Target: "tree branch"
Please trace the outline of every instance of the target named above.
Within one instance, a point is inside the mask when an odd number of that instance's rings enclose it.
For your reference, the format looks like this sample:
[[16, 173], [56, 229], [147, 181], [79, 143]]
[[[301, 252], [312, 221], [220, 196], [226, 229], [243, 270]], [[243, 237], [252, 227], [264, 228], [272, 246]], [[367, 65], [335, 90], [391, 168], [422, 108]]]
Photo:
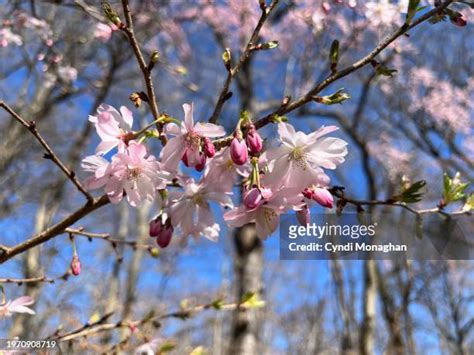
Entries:
[[27, 121], [20, 116], [9, 106], [4, 102], [0, 100], [0, 107], [2, 108], [7, 112], [33, 134], [33, 135], [43, 147], [46, 151], [45, 158], [53, 161], [63, 172], [67, 177], [87, 199], [89, 203], [92, 203], [93, 198], [76, 177], [74, 171], [68, 169], [65, 165], [60, 159], [41, 135], [37, 129], [35, 121]]
[[213, 123], [217, 122], [223, 106], [226, 100], [230, 85], [233, 79], [238, 73], [250, 56], [250, 54], [254, 48], [259, 35], [261, 29], [268, 18], [272, 11], [276, 6], [280, 0], [273, 0], [269, 6], [262, 9], [262, 13], [260, 18], [247, 44], [245, 49], [242, 53], [238, 61], [235, 66], [229, 69], [225, 82], [218, 99], [213, 113], [209, 119], [209, 122]]
[[418, 18], [410, 25], [405, 24], [388, 36], [380, 43], [368, 54], [364, 57], [351, 65], [329, 76], [318, 84], [306, 94], [297, 100], [286, 105], [258, 120], [255, 124], [256, 128], [260, 128], [270, 123], [275, 115], [283, 115], [296, 109], [312, 101], [317, 94], [334, 82], [358, 70], [366, 65], [394, 41], [409, 31], [438, 13], [451, 4], [455, 0], [449, 0], [444, 3], [434, 8]]
[[85, 216], [90, 213], [109, 203], [108, 195], [104, 195], [95, 199], [91, 203], [87, 203], [77, 210], [59, 222], [27, 240], [13, 247], [0, 246], [0, 264], [27, 250], [43, 243], [60, 234], [64, 233], [65, 229]]
[[141, 319], [134, 321], [126, 321], [122, 320], [114, 323], [105, 323], [105, 320], [111, 316], [111, 314], [106, 315], [100, 320], [94, 323], [89, 324], [87, 323], [78, 329], [61, 335], [57, 334], [52, 335], [48, 339], [56, 340], [61, 342], [68, 341], [81, 337], [87, 336], [106, 331], [123, 328], [134, 328], [147, 323], [158, 322], [162, 320], [172, 318], [185, 320], [196, 314], [209, 309], [224, 310], [232, 310], [241, 307], [245, 307], [244, 303], [236, 303], [224, 304], [216, 306], [216, 302], [209, 303], [188, 308], [165, 314], [154, 316], [147, 316]]
[[473, 213], [470, 211], [461, 209], [457, 211], [451, 212], [447, 212], [441, 208], [438, 207], [426, 209], [416, 209], [411, 207], [403, 202], [393, 201], [392, 199], [382, 200], [359, 200], [346, 197], [339, 187], [333, 187], [329, 190], [332, 195], [339, 199], [340, 203], [344, 205], [348, 203], [360, 208], [363, 206], [375, 206], [380, 205], [397, 207], [405, 209], [414, 214], [418, 216], [429, 214], [440, 214], [449, 217], [463, 215], [470, 215]]
[[126, 240], [113, 238], [107, 233], [95, 233], [84, 231], [83, 228], [73, 229], [75, 228], [67, 228], [63, 231], [77, 236], [85, 237], [92, 241], [92, 239], [99, 239], [104, 240], [110, 243], [114, 248], [118, 244], [126, 245], [134, 249], [145, 249], [151, 252], [155, 248], [151, 245], [145, 244], [140, 244], [135, 241], [131, 240]]
[[133, 49], [136, 58], [143, 75], [147, 91], [148, 101], [149, 106], [153, 116], [155, 120], [159, 118], [159, 110], [158, 106], [155, 92], [154, 87], [151, 76], [151, 70], [148, 69], [148, 66], [144, 58], [134, 32], [133, 22], [131, 12], [129, 7], [128, 0], [122, 0], [122, 5], [125, 17], [126, 26], [120, 28], [126, 35]]

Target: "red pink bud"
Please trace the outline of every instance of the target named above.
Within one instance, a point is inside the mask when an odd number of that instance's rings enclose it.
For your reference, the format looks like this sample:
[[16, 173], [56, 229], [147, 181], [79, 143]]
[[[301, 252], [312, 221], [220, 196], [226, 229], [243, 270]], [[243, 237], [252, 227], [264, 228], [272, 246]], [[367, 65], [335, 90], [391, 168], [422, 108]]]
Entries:
[[246, 141], [249, 149], [252, 154], [255, 154], [260, 153], [263, 147], [263, 141], [261, 137], [253, 125], [252, 125], [247, 134]]
[[205, 137], [204, 140], [203, 148], [205, 155], [209, 158], [210, 158], [214, 157], [216, 150], [215, 152], [215, 147], [211, 140], [207, 137]]
[[261, 201], [262, 199], [262, 195], [259, 189], [257, 188], [251, 188], [251, 189], [245, 192], [244, 193], [243, 202], [245, 206], [249, 209], [253, 209], [257, 207]]
[[162, 229], [162, 222], [160, 217], [151, 221], [149, 225], [149, 233], [150, 237], [157, 237], [160, 233]]
[[333, 197], [331, 193], [326, 189], [324, 188], [316, 187], [315, 189], [314, 187], [312, 199], [319, 204], [324, 207], [328, 208], [332, 208], [333, 206]]
[[244, 140], [240, 140], [236, 137], [234, 137], [231, 143], [230, 149], [230, 153], [232, 161], [237, 165], [242, 165], [246, 163], [248, 159], [248, 155], [247, 146]]
[[81, 264], [78, 256], [77, 255], [73, 255], [73, 257], [70, 266], [71, 271], [74, 276], [78, 276], [80, 274], [81, 270]]
[[160, 233], [157, 237], [157, 243], [161, 248], [165, 248], [170, 244], [174, 230], [172, 225], [171, 224], [169, 219], [168, 219]]
[[459, 12], [455, 12], [451, 17], [450, 15], [450, 19], [453, 24], [459, 27], [463, 27], [467, 25], [467, 20], [465, 16], [465, 15]]

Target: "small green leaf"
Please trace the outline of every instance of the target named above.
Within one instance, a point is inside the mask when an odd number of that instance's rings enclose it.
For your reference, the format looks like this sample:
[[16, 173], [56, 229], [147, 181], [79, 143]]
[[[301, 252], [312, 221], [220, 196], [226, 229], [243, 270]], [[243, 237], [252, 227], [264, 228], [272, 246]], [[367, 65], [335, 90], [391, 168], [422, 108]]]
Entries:
[[345, 101], [351, 98], [351, 97], [348, 93], [344, 92], [344, 88], [342, 88], [330, 95], [320, 97], [316, 97], [315, 101], [328, 105], [341, 104]]
[[103, 9], [104, 12], [106, 16], [112, 23], [120, 28], [122, 24], [120, 19], [116, 11], [113, 9], [108, 1], [103, 1], [102, 5]]
[[262, 44], [262, 49], [273, 49], [278, 47], [279, 46], [279, 42], [275, 40], [274, 40]]
[[159, 349], [158, 354], [166, 353], [172, 351], [176, 346], [176, 344], [172, 342], [166, 342], [162, 344]]
[[469, 212], [470, 211], [474, 209], [474, 193], [471, 193], [467, 198], [463, 207], [463, 211]]
[[242, 307], [254, 309], [259, 308], [261, 308], [265, 306], [265, 301], [261, 300], [256, 292], [249, 292], [244, 295], [240, 304]]
[[393, 200], [401, 202], [409, 203], [413, 203], [421, 201], [424, 191], [419, 191], [426, 186], [426, 180], [419, 180], [412, 184], [407, 180], [403, 180], [402, 185], [401, 192], [398, 194], [392, 197]]
[[465, 183], [461, 182], [461, 176], [458, 171], [452, 179], [447, 173], [444, 174], [443, 181], [444, 189], [443, 194], [443, 198], [444, 206], [452, 202], [455, 202], [460, 200], [466, 198], [465, 190], [469, 187], [469, 183]]

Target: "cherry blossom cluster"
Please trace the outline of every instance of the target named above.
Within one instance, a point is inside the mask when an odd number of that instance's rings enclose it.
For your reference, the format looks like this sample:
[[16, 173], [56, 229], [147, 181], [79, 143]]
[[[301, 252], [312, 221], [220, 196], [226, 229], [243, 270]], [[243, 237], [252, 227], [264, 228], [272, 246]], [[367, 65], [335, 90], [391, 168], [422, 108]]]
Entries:
[[[214, 241], [219, 237], [220, 227], [215, 220], [210, 202], [228, 210], [222, 215], [229, 226], [239, 227], [249, 223], [255, 223], [258, 235], [262, 238], [269, 236], [277, 229], [280, 215], [291, 210], [296, 211], [300, 223], [308, 223], [310, 206], [315, 203], [330, 209], [333, 205], [333, 197], [327, 189], [330, 179], [323, 169], [334, 169], [343, 162], [347, 153], [347, 143], [338, 138], [324, 136], [337, 130], [336, 126], [323, 127], [309, 134], [297, 130], [282, 117], [274, 119], [278, 126], [278, 138], [275, 144], [265, 144], [248, 114], [243, 113], [233, 133], [215, 145], [216, 140], [227, 135], [223, 126], [205, 122], [194, 122], [193, 104], [184, 104], [184, 121], [164, 115], [140, 131], [132, 130], [133, 119], [132, 112], [123, 106], [118, 110], [111, 106], [104, 104], [97, 109], [97, 115], [88, 118], [93, 123], [101, 140], [94, 155], [86, 157], [82, 162], [83, 169], [91, 174], [84, 182], [87, 189], [103, 189], [113, 204], [118, 203], [125, 198], [131, 206], [139, 206], [146, 201], [155, 201], [159, 212], [150, 222], [150, 236], [155, 237], [158, 245], [164, 248], [170, 244], [173, 235], [180, 235], [184, 243], [191, 236], [197, 239], [202, 236]], [[151, 153], [145, 142], [156, 137], [164, 144], [157, 158]], [[241, 191], [242, 204], [235, 206], [232, 197], [234, 191]], [[156, 129], [155, 124], [163, 129]]]
[[23, 37], [26, 31], [32, 31], [35, 35], [40, 37], [43, 42], [48, 46], [53, 46], [52, 31], [47, 22], [30, 15], [28, 13], [21, 11], [15, 11], [12, 15], [12, 19], [6, 19], [4, 20], [0, 29], [0, 47], [5, 47], [10, 44], [14, 44], [20, 47], [23, 43]]

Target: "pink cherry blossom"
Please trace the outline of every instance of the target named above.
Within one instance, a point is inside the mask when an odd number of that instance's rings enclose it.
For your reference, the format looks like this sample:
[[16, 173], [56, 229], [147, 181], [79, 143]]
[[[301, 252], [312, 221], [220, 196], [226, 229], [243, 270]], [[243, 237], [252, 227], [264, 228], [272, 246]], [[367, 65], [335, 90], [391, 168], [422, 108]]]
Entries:
[[246, 178], [249, 174], [251, 169], [250, 164], [240, 165], [235, 164], [231, 158], [230, 153], [230, 147], [226, 147], [217, 153], [210, 161], [207, 165], [204, 175], [204, 180], [210, 184], [212, 183], [219, 184], [224, 192], [232, 192], [233, 185], [237, 182], [238, 175]]
[[6, 47], [11, 43], [12, 43], [20, 47], [23, 43], [21, 36], [18, 35], [13, 33], [10, 28], [1, 28], [0, 31], [0, 47]]
[[245, 204], [225, 213], [224, 218], [228, 225], [232, 227], [240, 227], [249, 223], [255, 223], [257, 235], [261, 238], [265, 238], [272, 234], [277, 229], [279, 222], [279, 215], [284, 212], [294, 207], [298, 209], [302, 208], [302, 202], [303, 198], [301, 194], [297, 189], [290, 188], [272, 192], [268, 189], [265, 193], [265, 197], [260, 200], [255, 208], [249, 209]]
[[366, 17], [374, 27], [385, 26], [392, 26], [402, 17], [400, 16], [401, 12], [399, 6], [390, 2], [389, 0], [377, 0], [375, 1], [369, 1], [365, 4], [366, 10], [365, 15]]
[[13, 313], [27, 313], [33, 315], [35, 314], [35, 311], [25, 306], [28, 306], [34, 303], [33, 298], [27, 296], [23, 296], [11, 301], [7, 301], [4, 305], [0, 305], [0, 319], [3, 318], [12, 316]]
[[118, 146], [120, 151], [123, 151], [126, 145], [124, 143], [130, 135], [133, 122], [133, 116], [131, 111], [124, 106], [120, 106], [120, 112], [113, 107], [106, 104], [101, 104], [97, 110], [98, 116], [89, 116], [89, 121], [95, 124], [96, 130], [102, 141], [98, 146], [96, 150], [96, 154], [104, 154]]
[[207, 238], [214, 241], [217, 239], [220, 229], [219, 225], [215, 223], [213, 215], [210, 208], [209, 201], [214, 201], [222, 206], [231, 207], [233, 206], [232, 200], [229, 194], [222, 190], [222, 186], [214, 183], [207, 184], [204, 180], [197, 184], [192, 178], [180, 177], [180, 182], [183, 187], [184, 191], [173, 191], [169, 193], [168, 201], [169, 205], [168, 210], [172, 225], [180, 229], [182, 236], [186, 238], [190, 235], [197, 239], [202, 235]]
[[202, 163], [202, 159], [201, 154], [203, 150], [202, 146], [205, 137], [211, 138], [220, 137], [226, 134], [223, 127], [215, 124], [198, 122], [194, 125], [193, 110], [193, 104], [184, 104], [183, 107], [185, 114], [185, 119], [179, 126], [174, 123], [168, 123], [165, 128], [166, 133], [174, 136], [165, 146], [162, 151], [162, 162], [168, 171], [176, 171], [180, 160], [185, 156], [185, 160], [188, 166], [193, 167]]
[[103, 158], [96, 156], [88, 157], [83, 160], [82, 166], [85, 170], [93, 173], [94, 175], [85, 180], [85, 186], [90, 189], [96, 189], [104, 186], [111, 203], [119, 203], [122, 199], [125, 192], [128, 202], [133, 206], [137, 206], [146, 200], [153, 201], [156, 195], [156, 190], [165, 189], [169, 175], [166, 171], [162, 170], [160, 164], [154, 156], [148, 154], [145, 146], [134, 141], [131, 141], [127, 149], [123, 152], [115, 155], [110, 163]]
[[270, 173], [265, 175], [266, 186], [275, 187], [295, 187], [301, 190], [308, 186], [315, 184], [328, 185], [329, 178], [321, 168], [334, 169], [345, 160], [347, 153], [347, 143], [343, 140], [331, 137], [320, 139], [323, 136], [338, 129], [334, 126], [322, 127], [318, 130], [308, 135], [300, 131], [296, 132], [292, 125], [285, 123], [279, 123], [278, 129], [281, 145], [266, 152], [263, 157], [268, 161]]
[[35, 34], [41, 38], [47, 45], [51, 46], [53, 41], [52, 39], [53, 33], [51, 28], [49, 24], [45, 21], [30, 15], [26, 12], [22, 11], [17, 11], [13, 14], [15, 17], [15, 26], [19, 29], [24, 28], [28, 29], [33, 30]]

